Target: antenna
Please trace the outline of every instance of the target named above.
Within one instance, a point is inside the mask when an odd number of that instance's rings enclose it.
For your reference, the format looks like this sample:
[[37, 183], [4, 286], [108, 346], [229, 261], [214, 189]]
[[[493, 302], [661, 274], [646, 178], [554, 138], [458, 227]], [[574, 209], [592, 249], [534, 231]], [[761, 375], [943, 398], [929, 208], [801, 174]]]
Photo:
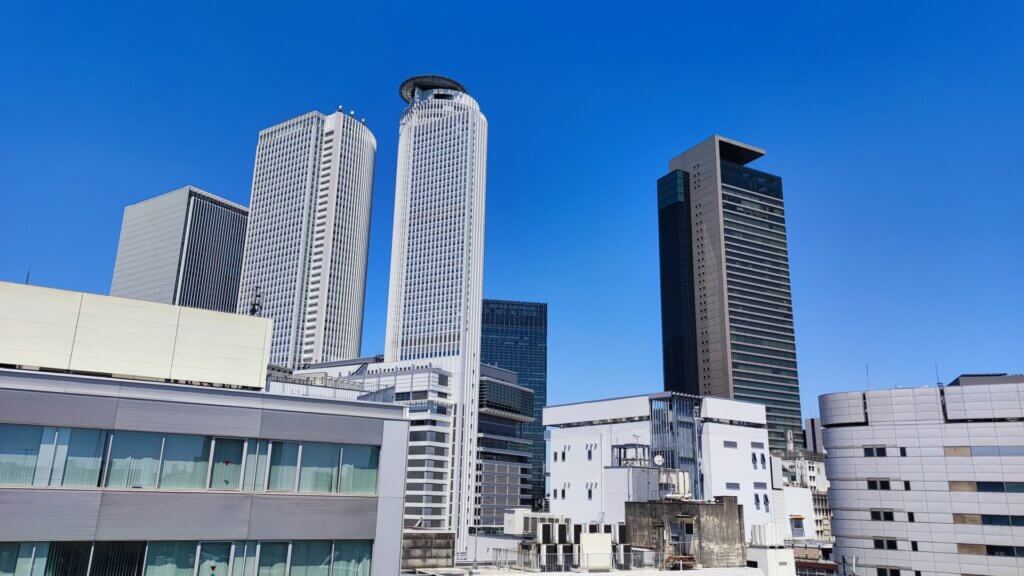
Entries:
[[26, 274], [24, 283], [27, 285], [30, 283], [31, 267], [31, 263], [28, 267]]
[[867, 389], [870, 390], [871, 383], [870, 378], [869, 364], [868, 366], [866, 363], [865, 368], [865, 373]]
[[942, 383], [940, 378], [939, 373], [937, 362], [934, 362], [935, 373], [936, 381], [936, 385], [941, 387]]

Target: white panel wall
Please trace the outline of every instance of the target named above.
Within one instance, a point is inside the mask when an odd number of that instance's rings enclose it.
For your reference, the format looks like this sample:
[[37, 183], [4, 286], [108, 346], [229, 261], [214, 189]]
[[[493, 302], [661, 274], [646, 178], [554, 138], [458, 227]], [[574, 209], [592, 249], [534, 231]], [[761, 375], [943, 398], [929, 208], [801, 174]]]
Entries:
[[109, 374], [148, 379], [190, 381], [258, 388], [264, 388], [271, 323], [266, 319], [180, 307], [150, 302], [0, 282], [0, 363], [63, 370]]

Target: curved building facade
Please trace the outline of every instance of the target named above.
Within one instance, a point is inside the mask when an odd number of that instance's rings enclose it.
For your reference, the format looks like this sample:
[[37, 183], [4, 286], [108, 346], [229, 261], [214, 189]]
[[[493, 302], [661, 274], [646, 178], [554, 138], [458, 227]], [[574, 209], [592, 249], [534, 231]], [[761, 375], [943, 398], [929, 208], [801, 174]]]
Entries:
[[475, 514], [474, 498], [477, 457], [477, 416], [479, 386], [487, 141], [487, 122], [477, 103], [457, 81], [435, 76], [420, 76], [404, 81], [399, 92], [408, 105], [401, 118], [385, 355], [387, 363], [434, 366], [452, 374], [450, 396], [455, 411], [450, 438], [446, 438], [453, 468], [447, 486], [451, 504], [440, 527], [456, 530], [458, 551], [465, 552], [466, 539]]
[[249, 225], [247, 232], [238, 302], [239, 313], [255, 313], [274, 320], [270, 363], [294, 368], [302, 364], [356, 358], [360, 350], [376, 138], [363, 123], [339, 110], [329, 116], [313, 111], [260, 132], [254, 170]]

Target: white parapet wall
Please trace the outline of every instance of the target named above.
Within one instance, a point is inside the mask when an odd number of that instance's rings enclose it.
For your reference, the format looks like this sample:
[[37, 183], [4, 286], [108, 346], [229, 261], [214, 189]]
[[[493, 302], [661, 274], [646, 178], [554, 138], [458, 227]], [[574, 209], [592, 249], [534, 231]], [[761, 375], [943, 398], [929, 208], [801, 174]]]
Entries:
[[26, 285], [0, 282], [0, 364], [64, 371], [107, 374], [123, 377], [232, 386], [261, 389], [265, 387], [272, 322], [263, 318]]

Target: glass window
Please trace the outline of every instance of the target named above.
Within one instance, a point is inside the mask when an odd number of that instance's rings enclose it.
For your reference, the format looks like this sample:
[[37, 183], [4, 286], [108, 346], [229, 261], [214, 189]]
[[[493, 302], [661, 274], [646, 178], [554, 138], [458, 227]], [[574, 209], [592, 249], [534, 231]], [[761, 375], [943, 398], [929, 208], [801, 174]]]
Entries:
[[150, 433], [117, 431], [113, 434], [108, 475], [105, 486], [115, 488], [156, 488], [162, 440], [162, 435]]
[[285, 576], [288, 547], [288, 542], [261, 542], [259, 546], [259, 555], [257, 576]]
[[1000, 450], [998, 446], [976, 446], [970, 448], [971, 455], [976, 457], [981, 456], [1000, 456]]
[[[146, 551], [146, 543], [141, 541], [118, 541], [116, 542], [95, 542], [93, 547], [90, 574], [101, 576], [138, 576], [142, 574], [143, 564]], [[76, 576], [74, 572], [68, 572], [66, 576]], [[48, 568], [47, 574], [52, 574]]]
[[0, 576], [14, 576], [18, 558], [20, 545], [19, 543], [6, 543], [0, 542]]
[[265, 490], [267, 458], [267, 451], [269, 443], [265, 440], [257, 440], [253, 439], [248, 442], [247, 448], [245, 470], [245, 477], [243, 485], [243, 491], [261, 491]]
[[196, 541], [165, 541], [163, 542], [150, 542], [146, 557], [145, 576], [192, 576], [195, 568]]
[[210, 490], [238, 490], [240, 486], [240, 480], [244, 441], [239, 439], [216, 438], [214, 442], [213, 468], [211, 475]]
[[[292, 550], [289, 576], [329, 576], [332, 559], [332, 546], [331, 541], [295, 541], [292, 545]], [[302, 451], [305, 458], [305, 444]]]
[[207, 476], [210, 453], [210, 438], [205, 436], [168, 434], [165, 439], [163, 453], [163, 462], [159, 488], [166, 489], [187, 489], [198, 490], [206, 488]]
[[1004, 492], [1005, 490], [1004, 484], [1001, 482], [977, 482], [977, 492]]
[[334, 493], [338, 479], [341, 448], [338, 444], [306, 442], [302, 446], [302, 458], [299, 482], [299, 492], [310, 493]]
[[200, 552], [198, 576], [228, 576], [228, 570], [231, 552], [231, 542], [203, 542], [200, 547]]
[[60, 485], [65, 486], [87, 486], [94, 487], [99, 486], [108, 433], [102, 430], [71, 428], [66, 458]]
[[272, 442], [270, 450], [270, 468], [267, 490], [272, 491], [295, 491], [295, 486], [298, 458], [298, 442]]
[[0, 424], [0, 485], [32, 485], [43, 431], [42, 426], [33, 426], [9, 424]]
[[372, 541], [335, 541], [332, 559], [332, 576], [371, 576]]
[[52, 542], [47, 555], [45, 573], [49, 576], [76, 576], [86, 574], [89, 567], [89, 561], [93, 543], [87, 542]]
[[232, 576], [249, 576], [255, 573], [256, 567], [256, 557], [257, 541], [236, 541], [234, 547], [234, 556], [232, 564]]
[[342, 451], [342, 459], [341, 476], [339, 486], [339, 492], [343, 493], [363, 495], [371, 495], [376, 493], [379, 458], [379, 447], [365, 446], [345, 445]]

